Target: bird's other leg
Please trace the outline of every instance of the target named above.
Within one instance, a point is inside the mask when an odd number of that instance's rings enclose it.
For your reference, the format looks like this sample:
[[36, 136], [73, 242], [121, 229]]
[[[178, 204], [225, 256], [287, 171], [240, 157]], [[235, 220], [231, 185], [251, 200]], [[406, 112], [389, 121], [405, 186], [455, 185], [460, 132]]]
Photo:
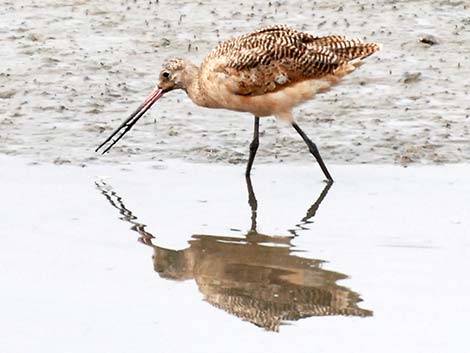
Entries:
[[253, 139], [250, 145], [249, 159], [247, 165], [245, 174], [248, 178], [249, 177], [254, 160], [259, 144], [259, 117], [255, 116], [254, 121], [254, 130]]
[[295, 122], [291, 124], [294, 128], [299, 134], [308, 146], [309, 150], [314, 157], [315, 157], [323, 172], [328, 181], [329, 182], [333, 182], [333, 180], [319, 152], [317, 147], [310, 139], [301, 129]]

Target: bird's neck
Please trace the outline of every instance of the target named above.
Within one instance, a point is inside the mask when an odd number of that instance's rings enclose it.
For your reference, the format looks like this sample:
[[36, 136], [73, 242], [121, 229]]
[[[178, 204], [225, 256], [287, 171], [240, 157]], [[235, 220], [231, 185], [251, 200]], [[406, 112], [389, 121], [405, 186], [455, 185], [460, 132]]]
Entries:
[[200, 69], [195, 65], [191, 63], [188, 63], [185, 68], [183, 72], [182, 79], [182, 84], [183, 88], [194, 103], [200, 106], [207, 106], [206, 96], [203, 91], [200, 85], [199, 75]]

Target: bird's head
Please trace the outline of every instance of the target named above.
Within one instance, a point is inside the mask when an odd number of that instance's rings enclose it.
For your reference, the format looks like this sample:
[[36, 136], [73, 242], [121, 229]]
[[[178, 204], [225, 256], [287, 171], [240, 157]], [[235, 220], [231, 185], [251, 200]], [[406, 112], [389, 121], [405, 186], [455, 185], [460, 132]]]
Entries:
[[172, 59], [168, 60], [164, 63], [160, 72], [158, 86], [164, 91], [162, 92], [167, 92], [176, 89], [180, 89], [184, 88], [184, 80], [185, 68], [187, 67], [185, 59], [175, 58]]

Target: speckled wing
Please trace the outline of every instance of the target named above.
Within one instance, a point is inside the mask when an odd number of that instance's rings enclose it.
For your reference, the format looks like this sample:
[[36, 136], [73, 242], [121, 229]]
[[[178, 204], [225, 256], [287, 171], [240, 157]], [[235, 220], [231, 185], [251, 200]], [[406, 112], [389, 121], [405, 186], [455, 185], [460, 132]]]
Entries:
[[342, 63], [341, 59], [330, 49], [313, 45], [317, 37], [282, 26], [272, 26], [254, 32], [222, 43], [209, 54], [208, 59], [220, 58], [220, 66], [215, 69], [224, 74], [228, 86], [233, 93], [243, 95], [260, 95], [281, 89], [286, 86], [303, 80], [320, 77], [332, 73]]
[[264, 28], [243, 36], [223, 42], [210, 53], [206, 60], [217, 58], [220, 64], [213, 69], [223, 74], [228, 87], [235, 94], [251, 96], [260, 95], [279, 90], [289, 85], [305, 80], [319, 78], [332, 74], [340, 67], [355, 57], [361, 51], [352, 49], [363, 43], [356, 40], [349, 40], [341, 36], [318, 37], [283, 26], [278, 25]]

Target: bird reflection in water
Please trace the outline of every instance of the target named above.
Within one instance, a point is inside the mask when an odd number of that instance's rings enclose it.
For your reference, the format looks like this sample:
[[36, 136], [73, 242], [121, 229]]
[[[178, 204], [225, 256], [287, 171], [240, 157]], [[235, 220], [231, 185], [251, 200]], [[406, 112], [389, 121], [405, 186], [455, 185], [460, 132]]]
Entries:
[[332, 184], [327, 184], [296, 228], [291, 230], [289, 236], [274, 236], [258, 233], [256, 229], [257, 202], [250, 178], [247, 178], [248, 199], [251, 210], [251, 228], [243, 238], [219, 235], [210, 235], [196, 234], [191, 237], [188, 248], [181, 250], [166, 249], [155, 244], [156, 238], [145, 229], [145, 225], [137, 221], [137, 217], [125, 206], [123, 199], [114, 192], [109, 185], [101, 181], [96, 185], [112, 206], [119, 210], [122, 219], [132, 224], [132, 229], [139, 234], [139, 241], [153, 248], [153, 260], [154, 270], [163, 278], [180, 281], [194, 279], [205, 300], [212, 305], [240, 318], [270, 331], [278, 331], [281, 324], [307, 317], [336, 315], [366, 317], [372, 315], [372, 311], [359, 308], [357, 304], [361, 299], [358, 294], [345, 287], [338, 285], [336, 281], [348, 278], [344, 274], [322, 269], [323, 260], [300, 257], [296, 254], [290, 241], [311, 221]]

